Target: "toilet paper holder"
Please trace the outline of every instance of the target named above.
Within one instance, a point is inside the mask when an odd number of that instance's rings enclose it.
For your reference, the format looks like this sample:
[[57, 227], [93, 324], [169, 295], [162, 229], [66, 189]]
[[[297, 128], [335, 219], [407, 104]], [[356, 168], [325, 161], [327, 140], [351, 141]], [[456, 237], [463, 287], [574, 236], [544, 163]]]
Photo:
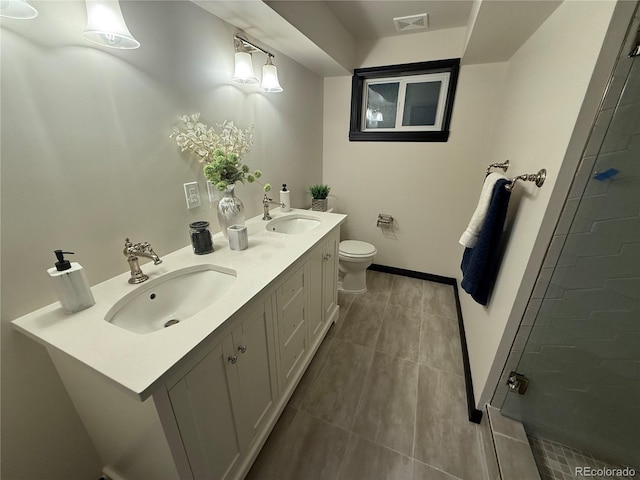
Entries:
[[377, 223], [377, 227], [382, 228], [392, 228], [394, 220], [392, 216], [387, 214], [378, 214]]

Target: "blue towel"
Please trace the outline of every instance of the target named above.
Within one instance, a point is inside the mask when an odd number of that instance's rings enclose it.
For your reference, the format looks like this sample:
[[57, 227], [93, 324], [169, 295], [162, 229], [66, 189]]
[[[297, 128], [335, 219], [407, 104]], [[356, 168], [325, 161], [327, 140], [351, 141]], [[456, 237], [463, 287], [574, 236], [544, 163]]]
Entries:
[[506, 216], [511, 192], [504, 187], [510, 180], [502, 179], [496, 182], [486, 216], [475, 247], [465, 249], [461, 265], [463, 274], [462, 287], [479, 304], [486, 305], [495, 281], [499, 265], [499, 246]]

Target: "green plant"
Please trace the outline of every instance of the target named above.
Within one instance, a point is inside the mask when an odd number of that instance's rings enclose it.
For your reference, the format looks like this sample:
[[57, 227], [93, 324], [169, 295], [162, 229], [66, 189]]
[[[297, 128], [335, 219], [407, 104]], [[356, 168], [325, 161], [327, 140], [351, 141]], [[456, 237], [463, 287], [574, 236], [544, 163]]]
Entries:
[[322, 184], [317, 184], [309, 186], [309, 192], [313, 199], [326, 199], [328, 196], [331, 189], [328, 185]]

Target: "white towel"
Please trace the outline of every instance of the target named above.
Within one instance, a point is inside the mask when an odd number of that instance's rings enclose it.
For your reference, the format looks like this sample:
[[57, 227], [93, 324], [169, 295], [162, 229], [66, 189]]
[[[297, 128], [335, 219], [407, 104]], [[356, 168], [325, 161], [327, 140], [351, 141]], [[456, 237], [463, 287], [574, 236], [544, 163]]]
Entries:
[[507, 177], [501, 173], [491, 172], [485, 179], [478, 203], [475, 211], [472, 216], [468, 226], [462, 235], [459, 241], [460, 244], [468, 248], [473, 248], [475, 245], [483, 225], [489, 204], [492, 197], [494, 185], [500, 179], [506, 179]]

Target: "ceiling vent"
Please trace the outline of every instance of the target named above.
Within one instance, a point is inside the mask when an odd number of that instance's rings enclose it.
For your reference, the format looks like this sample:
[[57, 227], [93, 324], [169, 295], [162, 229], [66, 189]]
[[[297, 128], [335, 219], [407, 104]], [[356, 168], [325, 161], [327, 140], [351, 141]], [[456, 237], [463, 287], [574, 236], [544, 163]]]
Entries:
[[402, 17], [397, 17], [393, 19], [394, 24], [397, 31], [400, 32], [411, 30], [422, 29], [426, 28], [428, 25], [428, 15], [425, 13], [420, 14]]

